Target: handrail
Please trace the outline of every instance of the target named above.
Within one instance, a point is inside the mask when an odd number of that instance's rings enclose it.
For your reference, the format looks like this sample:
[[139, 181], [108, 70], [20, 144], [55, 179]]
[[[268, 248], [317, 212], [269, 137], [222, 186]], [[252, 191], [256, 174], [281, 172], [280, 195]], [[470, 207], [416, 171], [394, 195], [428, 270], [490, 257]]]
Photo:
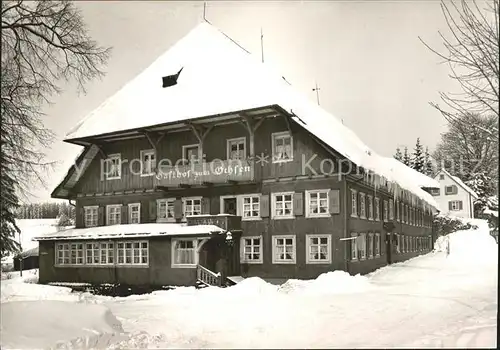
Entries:
[[220, 287], [222, 283], [221, 273], [216, 273], [200, 265], [197, 265], [197, 279], [203, 283], [207, 285], [216, 286]]

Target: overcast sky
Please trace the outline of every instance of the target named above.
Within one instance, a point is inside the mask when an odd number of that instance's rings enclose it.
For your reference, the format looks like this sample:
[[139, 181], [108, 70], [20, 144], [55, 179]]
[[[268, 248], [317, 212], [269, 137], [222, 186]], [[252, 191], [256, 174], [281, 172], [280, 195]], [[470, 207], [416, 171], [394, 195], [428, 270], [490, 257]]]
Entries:
[[[312, 89], [317, 81], [320, 88], [320, 105], [339, 118], [369, 146], [384, 156], [391, 156], [397, 146], [413, 148], [417, 137], [433, 150], [445, 126], [445, 120], [427, 104], [439, 98], [438, 91], [457, 91], [448, 77], [449, 69], [418, 40], [419, 35], [431, 46], [441, 48], [438, 31], [446, 28], [438, 1], [287, 1], [279, 2], [263, 1], [207, 2], [206, 16], [209, 21], [254, 54], [260, 56], [260, 28], [264, 33], [264, 60], [272, 63], [293, 86], [316, 102], [316, 96]], [[78, 154], [81, 148], [61, 142], [67, 132], [79, 121], [144, 69], [203, 19], [203, 2], [181, 1], [177, 2], [157, 1], [152, 2], [112, 1], [80, 2], [75, 3], [81, 10], [91, 36], [101, 45], [114, 47], [105, 78], [89, 84], [87, 95], [78, 95], [73, 85], [64, 86], [64, 94], [53, 98], [53, 105], [46, 108], [46, 125], [58, 135], [48, 155], [49, 160], [60, 162], [47, 178], [49, 188], [36, 191], [35, 201], [50, 199], [50, 193], [67, 172], [69, 166]]]

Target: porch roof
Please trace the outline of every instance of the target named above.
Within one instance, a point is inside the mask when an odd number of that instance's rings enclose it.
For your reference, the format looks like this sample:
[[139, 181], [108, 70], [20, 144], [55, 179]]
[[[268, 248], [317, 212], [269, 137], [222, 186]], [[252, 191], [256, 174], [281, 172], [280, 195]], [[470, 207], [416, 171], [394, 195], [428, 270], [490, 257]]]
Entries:
[[103, 239], [126, 238], [138, 238], [160, 236], [210, 235], [213, 234], [222, 234], [227, 231], [215, 225], [196, 225], [188, 226], [184, 224], [168, 223], [146, 223], [144, 224], [126, 224], [105, 226], [101, 226], [86, 228], [74, 228], [40, 236], [35, 237], [31, 240], [37, 241], [56, 240], [86, 240]]

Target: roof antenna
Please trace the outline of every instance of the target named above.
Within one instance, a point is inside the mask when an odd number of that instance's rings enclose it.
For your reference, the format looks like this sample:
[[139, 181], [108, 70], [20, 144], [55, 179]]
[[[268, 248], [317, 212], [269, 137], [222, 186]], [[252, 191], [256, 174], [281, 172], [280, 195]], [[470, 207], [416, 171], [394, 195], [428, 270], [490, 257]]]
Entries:
[[315, 82], [315, 88], [314, 88], [311, 90], [316, 92], [317, 100], [318, 105], [320, 105], [319, 95], [319, 91], [320, 89], [317, 84], [317, 82]]

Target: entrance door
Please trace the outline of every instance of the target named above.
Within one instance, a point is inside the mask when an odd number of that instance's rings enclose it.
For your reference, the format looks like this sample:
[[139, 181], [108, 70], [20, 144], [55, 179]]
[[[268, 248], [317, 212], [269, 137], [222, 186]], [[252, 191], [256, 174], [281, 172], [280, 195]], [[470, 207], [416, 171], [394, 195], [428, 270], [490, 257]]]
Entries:
[[237, 215], [237, 202], [235, 197], [231, 197], [233, 198], [224, 198], [223, 201], [223, 213], [227, 214], [236, 215]]

